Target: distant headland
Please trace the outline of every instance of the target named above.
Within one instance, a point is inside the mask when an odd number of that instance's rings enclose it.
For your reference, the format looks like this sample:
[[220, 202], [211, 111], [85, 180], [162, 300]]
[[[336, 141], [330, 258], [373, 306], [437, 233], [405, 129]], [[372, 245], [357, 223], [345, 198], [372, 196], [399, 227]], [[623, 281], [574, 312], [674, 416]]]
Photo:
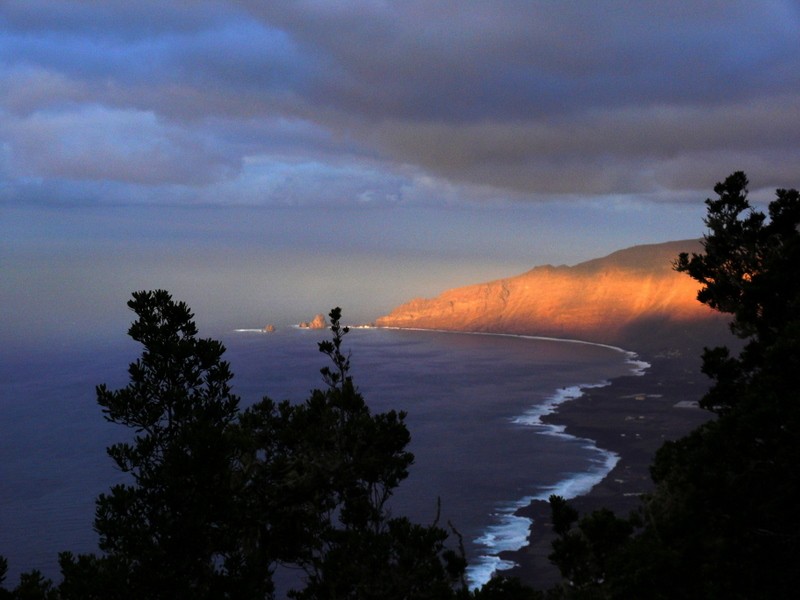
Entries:
[[633, 247], [573, 266], [538, 266], [523, 274], [493, 281], [449, 290], [432, 299], [413, 299], [375, 321], [377, 327], [411, 328], [522, 334], [575, 339], [626, 346], [635, 349], [669, 347], [678, 340], [690, 342], [724, 335], [726, 320], [697, 300], [698, 284], [688, 276], [674, 271], [673, 263], [681, 252], [702, 252], [700, 240], [684, 240]]

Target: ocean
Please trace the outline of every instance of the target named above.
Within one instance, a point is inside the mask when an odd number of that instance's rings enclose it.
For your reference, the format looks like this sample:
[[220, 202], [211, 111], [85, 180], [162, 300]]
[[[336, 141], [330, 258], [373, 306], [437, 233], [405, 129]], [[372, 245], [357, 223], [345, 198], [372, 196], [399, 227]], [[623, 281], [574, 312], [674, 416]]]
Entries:
[[[424, 524], [433, 523], [441, 502], [440, 525], [451, 521], [462, 535], [469, 562], [468, 577], [472, 586], [487, 581], [493, 571], [511, 566], [497, 558], [499, 552], [524, 546], [530, 521], [513, 515], [516, 509], [554, 492], [571, 498], [587, 491], [613, 467], [617, 456], [596, 447], [592, 441], [566, 436], [560, 428], [541, 424], [539, 417], [587, 387], [607, 384], [611, 378], [640, 371], [645, 365], [623, 350], [579, 342], [526, 337], [379, 329], [353, 329], [344, 340], [352, 355], [352, 376], [374, 413], [394, 409], [406, 411], [415, 461], [409, 476], [396, 491], [390, 510]], [[0, 554], [9, 558], [9, 584], [15, 584], [19, 573], [35, 568], [58, 580], [57, 552], [95, 552], [97, 539], [92, 529], [95, 497], [123, 478], [104, 451], [107, 446], [123, 438], [127, 431], [105, 421], [95, 401], [94, 386], [104, 382], [114, 389], [127, 384], [127, 365], [139, 355], [139, 346], [127, 339], [113, 341], [94, 339], [3, 353], [0, 373]], [[317, 351], [317, 342], [326, 338], [326, 332], [286, 327], [269, 334], [251, 330], [229, 330], [216, 335], [227, 347], [226, 359], [232, 364], [234, 390], [246, 406], [266, 396], [276, 400], [304, 401], [311, 389], [324, 385], [319, 372], [328, 359]]]

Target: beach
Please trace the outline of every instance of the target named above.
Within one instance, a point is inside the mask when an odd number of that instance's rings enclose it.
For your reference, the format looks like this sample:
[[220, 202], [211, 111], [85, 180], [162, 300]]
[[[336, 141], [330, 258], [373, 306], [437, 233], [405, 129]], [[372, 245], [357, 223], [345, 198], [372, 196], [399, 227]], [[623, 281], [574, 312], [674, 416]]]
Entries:
[[[587, 494], [573, 499], [569, 502], [583, 515], [605, 506], [624, 518], [637, 507], [639, 496], [654, 488], [648, 472], [656, 451], [665, 441], [679, 438], [710, 418], [712, 414], [699, 408], [697, 403], [711, 383], [701, 371], [700, 348], [693, 345], [688, 347], [639, 354], [650, 366], [643, 375], [624, 376], [612, 380], [610, 386], [586, 389], [581, 397], [562, 404], [542, 421], [565, 426], [568, 434], [594, 440], [599, 448], [616, 453], [620, 458], [612, 471]], [[515, 568], [502, 572], [507, 576], [515, 576], [537, 589], [544, 590], [560, 581], [560, 573], [548, 560], [554, 535], [551, 528], [549, 504], [544, 501], [535, 501], [516, 513], [533, 520], [528, 545], [518, 551], [502, 553], [501, 558], [518, 564]]]

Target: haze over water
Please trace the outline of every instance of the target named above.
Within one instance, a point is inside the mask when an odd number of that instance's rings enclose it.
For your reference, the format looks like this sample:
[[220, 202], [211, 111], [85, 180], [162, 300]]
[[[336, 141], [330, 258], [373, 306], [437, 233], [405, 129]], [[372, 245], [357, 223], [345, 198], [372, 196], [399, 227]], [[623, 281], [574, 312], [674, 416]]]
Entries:
[[[632, 371], [624, 353], [598, 346], [521, 338], [388, 330], [352, 330], [345, 340], [352, 353], [353, 377], [374, 412], [405, 409], [416, 459], [408, 479], [401, 484], [393, 502], [393, 512], [429, 524], [436, 516], [437, 497], [442, 499], [442, 526], [451, 521], [465, 537], [472, 582], [484, 580], [498, 562], [482, 556], [523, 543], [528, 523], [511, 518], [513, 510], [534, 496], [547, 496], [554, 486], [589, 485], [607, 469], [610, 456], [583, 441], [553, 435], [552, 429], [526, 426], [520, 418], [567, 386], [597, 383]], [[127, 435], [125, 429], [105, 422], [94, 399], [94, 385], [105, 382], [113, 388], [125, 385], [127, 365], [140, 351], [133, 343], [83, 345], [80, 352], [58, 348], [10, 357], [0, 367], [4, 401], [0, 406], [0, 553], [9, 556], [11, 582], [21, 570], [39, 568], [56, 577], [58, 551], [86, 552], [96, 550], [96, 537], [91, 528], [95, 496], [120, 479], [103, 448]], [[327, 359], [317, 351], [316, 343], [327, 336], [325, 332], [281, 328], [274, 334], [228, 331], [222, 337], [234, 375], [234, 388], [245, 406], [266, 395], [274, 399], [304, 400], [312, 388], [322, 385], [319, 369]]]

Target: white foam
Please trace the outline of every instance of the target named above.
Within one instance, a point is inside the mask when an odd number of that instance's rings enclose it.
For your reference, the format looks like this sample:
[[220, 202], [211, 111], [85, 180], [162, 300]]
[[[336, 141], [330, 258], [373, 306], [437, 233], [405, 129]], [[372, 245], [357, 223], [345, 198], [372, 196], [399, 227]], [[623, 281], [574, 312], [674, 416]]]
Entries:
[[496, 571], [509, 569], [517, 565], [511, 561], [500, 559], [498, 555], [502, 552], [519, 550], [528, 544], [531, 520], [515, 514], [517, 510], [527, 506], [534, 500], [547, 500], [554, 494], [570, 499], [587, 493], [604, 478], [617, 464], [619, 456], [615, 453], [598, 448], [593, 440], [571, 436], [564, 432], [564, 426], [543, 423], [541, 417], [551, 413], [562, 403], [580, 397], [585, 389], [606, 387], [609, 381], [593, 384], [584, 384], [560, 388], [541, 404], [512, 419], [515, 424], [536, 429], [537, 433], [566, 437], [582, 441], [585, 448], [595, 450], [597, 458], [592, 459], [592, 465], [588, 471], [573, 474], [558, 483], [544, 488], [541, 492], [498, 507], [493, 517], [495, 523], [489, 526], [481, 536], [474, 540], [476, 544], [486, 548], [486, 552], [467, 568], [467, 577], [470, 589], [475, 589], [486, 583]]
[[[487, 583], [495, 572], [512, 568], [516, 563], [498, 558], [499, 552], [519, 550], [528, 543], [531, 520], [514, 514], [519, 509], [527, 506], [534, 500], [547, 500], [554, 494], [569, 499], [586, 494], [605, 477], [617, 464], [619, 457], [616, 453], [598, 448], [593, 440], [571, 436], [565, 433], [565, 426], [542, 423], [541, 417], [552, 413], [561, 403], [580, 397], [585, 389], [604, 387], [611, 384], [608, 380], [598, 383], [582, 384], [561, 388], [539, 405], [512, 419], [512, 423], [536, 429], [537, 433], [577, 439], [583, 442], [585, 448], [595, 450], [597, 457], [588, 471], [574, 474], [555, 484], [545, 488], [537, 495], [525, 497], [497, 508], [497, 512], [493, 516], [497, 522], [489, 527], [475, 542], [488, 550], [473, 564], [468, 565], [466, 574], [470, 590]], [[491, 336], [553, 341], [604, 347], [624, 354], [626, 363], [631, 366], [631, 375], [642, 376], [651, 365], [639, 359], [637, 353], [615, 346], [582, 340], [504, 333], [470, 332], [416, 328], [385, 327], [388, 329], [405, 329], [417, 331], [434, 331], [444, 333]]]
[[652, 366], [651, 364], [645, 361], [638, 359], [638, 356], [635, 352], [625, 351], [626, 355], [626, 363], [631, 365], [633, 371], [633, 375], [641, 376], [645, 374], [646, 370]]
[[462, 331], [454, 330], [401, 327], [391, 327], [383, 326], [374, 328], [378, 329], [401, 330], [428, 332], [445, 333], [465, 335], [478, 335], [498, 337], [509, 337], [535, 340], [554, 341], [567, 343], [588, 345], [610, 349], [625, 354], [626, 358], [625, 362], [631, 366], [633, 375], [643, 375], [652, 364], [638, 359], [638, 353], [613, 345], [570, 338], [562, 338], [521, 334], [493, 332]]
[[610, 472], [619, 460], [619, 456], [614, 453], [597, 449], [602, 458], [594, 460], [594, 465], [588, 472], [578, 473], [552, 486], [545, 487], [538, 495], [524, 497], [500, 509], [492, 516], [498, 521], [487, 528], [483, 535], [473, 541], [486, 549], [486, 553], [480, 555], [476, 561], [467, 567], [466, 575], [470, 589], [476, 589], [489, 581], [495, 572], [510, 569], [516, 566], [515, 562], [502, 559], [498, 556], [501, 552], [519, 550], [529, 543], [529, 534], [532, 520], [516, 515], [516, 511], [527, 506], [534, 500], [547, 501], [554, 494], [570, 499], [586, 494]]
[[582, 384], [560, 388], [543, 402], [540, 404], [532, 407], [522, 415], [512, 418], [511, 422], [515, 424], [536, 428], [538, 433], [554, 435], [563, 435], [567, 437], [563, 432], [565, 428], [561, 425], [547, 424], [542, 422], [541, 418], [554, 412], [559, 405], [570, 400], [576, 399], [583, 395], [583, 390], [588, 389], [604, 387], [611, 384], [607, 381], [594, 384]]
[[[500, 559], [498, 553], [508, 550], [519, 550], [527, 544], [531, 521], [513, 514], [517, 510], [528, 505], [534, 500], [546, 500], [554, 494], [570, 499], [587, 493], [607, 475], [617, 464], [619, 456], [615, 453], [598, 448], [593, 440], [579, 438], [586, 448], [594, 450], [600, 458], [593, 460], [594, 465], [586, 472], [574, 474], [560, 482], [546, 488], [536, 496], [526, 497], [499, 509], [495, 516], [498, 522], [487, 529], [475, 542], [487, 548], [487, 552], [479, 557], [476, 563], [467, 566], [467, 579], [471, 589], [479, 587], [487, 582], [496, 571], [509, 569], [516, 566], [513, 562]], [[604, 387], [611, 384], [608, 380], [598, 383], [575, 385], [559, 389], [542, 404], [534, 407], [512, 420], [515, 424], [536, 429], [541, 434], [574, 438], [565, 433], [565, 426], [542, 423], [541, 417], [553, 412], [560, 403], [580, 397], [585, 389]], [[504, 333], [470, 332], [416, 328], [384, 327], [388, 329], [406, 329], [416, 331], [430, 331], [444, 333], [491, 336], [553, 341], [604, 347], [624, 354], [626, 364], [630, 365], [632, 375], [642, 376], [651, 365], [639, 359], [636, 353], [616, 346], [582, 340]]]
[[474, 589], [480, 587], [491, 579], [494, 573], [498, 571], [507, 570], [517, 566], [515, 562], [503, 560], [496, 556], [488, 555], [481, 555], [476, 563], [469, 564], [466, 569], [466, 575], [469, 588]]
[[514, 514], [521, 506], [516, 503], [503, 512], [498, 512], [492, 516], [500, 521], [486, 530], [475, 542], [498, 552], [517, 549], [525, 545], [528, 541], [528, 531], [532, 520]]

